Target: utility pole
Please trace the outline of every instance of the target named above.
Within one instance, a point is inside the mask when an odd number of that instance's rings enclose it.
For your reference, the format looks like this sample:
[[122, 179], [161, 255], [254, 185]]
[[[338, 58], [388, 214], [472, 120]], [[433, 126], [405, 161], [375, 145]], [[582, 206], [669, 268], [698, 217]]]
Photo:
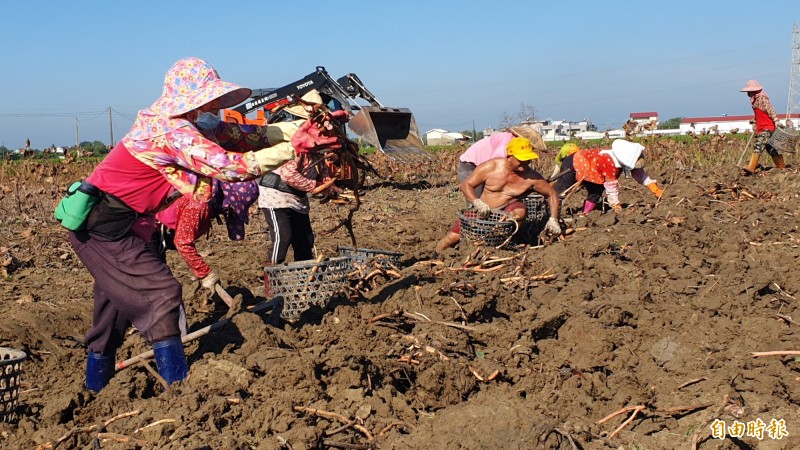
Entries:
[[80, 140], [79, 123], [79, 119], [77, 118], [75, 119], [76, 123], [76, 153], [80, 148]]
[[800, 28], [796, 22], [793, 27], [792, 59], [791, 66], [790, 79], [789, 96], [787, 108], [787, 119], [794, 117], [800, 117]]
[[472, 141], [474, 144], [477, 140], [477, 135], [475, 127], [475, 122], [473, 119], [473, 125], [472, 130], [473, 134]]
[[112, 110], [110, 106], [109, 106], [108, 110], [109, 118], [110, 138], [110, 149], [114, 147], [113, 123], [112, 118]]

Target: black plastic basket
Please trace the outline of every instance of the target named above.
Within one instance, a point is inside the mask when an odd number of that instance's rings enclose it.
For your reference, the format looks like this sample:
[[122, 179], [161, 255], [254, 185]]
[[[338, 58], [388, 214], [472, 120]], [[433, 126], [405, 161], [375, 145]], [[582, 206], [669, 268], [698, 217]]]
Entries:
[[270, 290], [274, 298], [282, 302], [281, 317], [286, 320], [296, 320], [300, 318], [301, 314], [313, 305], [322, 308], [326, 307], [332, 298], [342, 294], [348, 282], [347, 277], [351, 262], [349, 257], [335, 257], [319, 262], [313, 261], [302, 261], [265, 267], [265, 273], [269, 279]]
[[22, 351], [4, 347], [0, 347], [0, 422], [13, 422], [17, 420], [16, 412], [22, 371], [22, 363], [27, 358], [27, 354]]
[[768, 142], [772, 147], [783, 153], [795, 153], [797, 145], [800, 140], [800, 135], [797, 131], [790, 128], [783, 127], [785, 128], [777, 127]]
[[517, 228], [516, 222], [509, 218], [511, 214], [500, 210], [492, 210], [487, 218], [478, 218], [477, 211], [473, 209], [464, 209], [459, 213], [461, 239], [487, 246], [497, 247], [505, 243], [514, 233]]
[[403, 253], [388, 251], [362, 248], [354, 249], [353, 247], [339, 246], [337, 249], [339, 256], [348, 257], [351, 261], [351, 265], [354, 269], [357, 266], [366, 267], [371, 263], [377, 263], [382, 269], [391, 269], [398, 266]]

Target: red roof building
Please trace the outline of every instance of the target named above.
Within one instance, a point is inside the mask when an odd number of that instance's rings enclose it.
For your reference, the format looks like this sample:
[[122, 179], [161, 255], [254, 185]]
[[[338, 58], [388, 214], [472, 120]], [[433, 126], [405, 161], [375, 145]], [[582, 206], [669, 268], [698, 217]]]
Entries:
[[640, 119], [644, 119], [648, 120], [655, 119], [657, 120], [659, 116], [657, 112], [633, 112], [631, 113], [630, 114], [630, 118], [635, 120]]

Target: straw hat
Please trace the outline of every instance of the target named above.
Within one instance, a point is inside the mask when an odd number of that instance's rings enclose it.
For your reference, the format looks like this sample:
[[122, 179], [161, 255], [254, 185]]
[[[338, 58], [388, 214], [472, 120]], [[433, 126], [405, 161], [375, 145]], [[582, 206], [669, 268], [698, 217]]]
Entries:
[[[306, 119], [310, 117], [309, 111], [306, 111], [305, 106], [301, 104], [295, 104], [295, 105], [287, 107], [284, 110], [296, 116]], [[322, 98], [317, 90], [312, 90], [305, 94], [301, 98], [302, 100], [310, 103], [321, 104], [323, 103]]]
[[755, 92], [763, 90], [763, 88], [759, 83], [757, 80], [749, 80], [745, 86], [745, 87], [740, 90], [740, 92]]
[[540, 133], [531, 127], [529, 126], [513, 126], [508, 128], [508, 131], [515, 135], [515, 136], [525, 138], [529, 140], [534, 150], [541, 151], [546, 151], [546, 146]]

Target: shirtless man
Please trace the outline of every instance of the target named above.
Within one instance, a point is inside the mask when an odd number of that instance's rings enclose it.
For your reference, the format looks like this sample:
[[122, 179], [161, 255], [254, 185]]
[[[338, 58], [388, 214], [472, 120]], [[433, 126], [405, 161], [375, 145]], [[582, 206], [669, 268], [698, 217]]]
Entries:
[[[530, 161], [538, 157], [528, 139], [518, 137], [511, 140], [506, 147], [507, 157], [491, 159], [479, 165], [471, 175], [461, 183], [460, 187], [467, 201], [471, 202], [480, 217], [487, 217], [492, 209], [501, 208], [518, 222], [524, 220], [526, 213], [525, 204], [517, 199], [532, 188], [541, 195], [549, 197], [550, 217], [545, 228], [550, 234], [561, 234], [561, 229], [558, 222], [559, 208], [559, 198], [557, 193], [537, 171], [530, 167]], [[460, 241], [460, 221], [457, 220], [445, 237], [440, 240], [435, 249], [436, 256], [446, 249], [455, 245]], [[479, 199], [475, 192], [475, 188], [481, 185], [485, 187]]]

